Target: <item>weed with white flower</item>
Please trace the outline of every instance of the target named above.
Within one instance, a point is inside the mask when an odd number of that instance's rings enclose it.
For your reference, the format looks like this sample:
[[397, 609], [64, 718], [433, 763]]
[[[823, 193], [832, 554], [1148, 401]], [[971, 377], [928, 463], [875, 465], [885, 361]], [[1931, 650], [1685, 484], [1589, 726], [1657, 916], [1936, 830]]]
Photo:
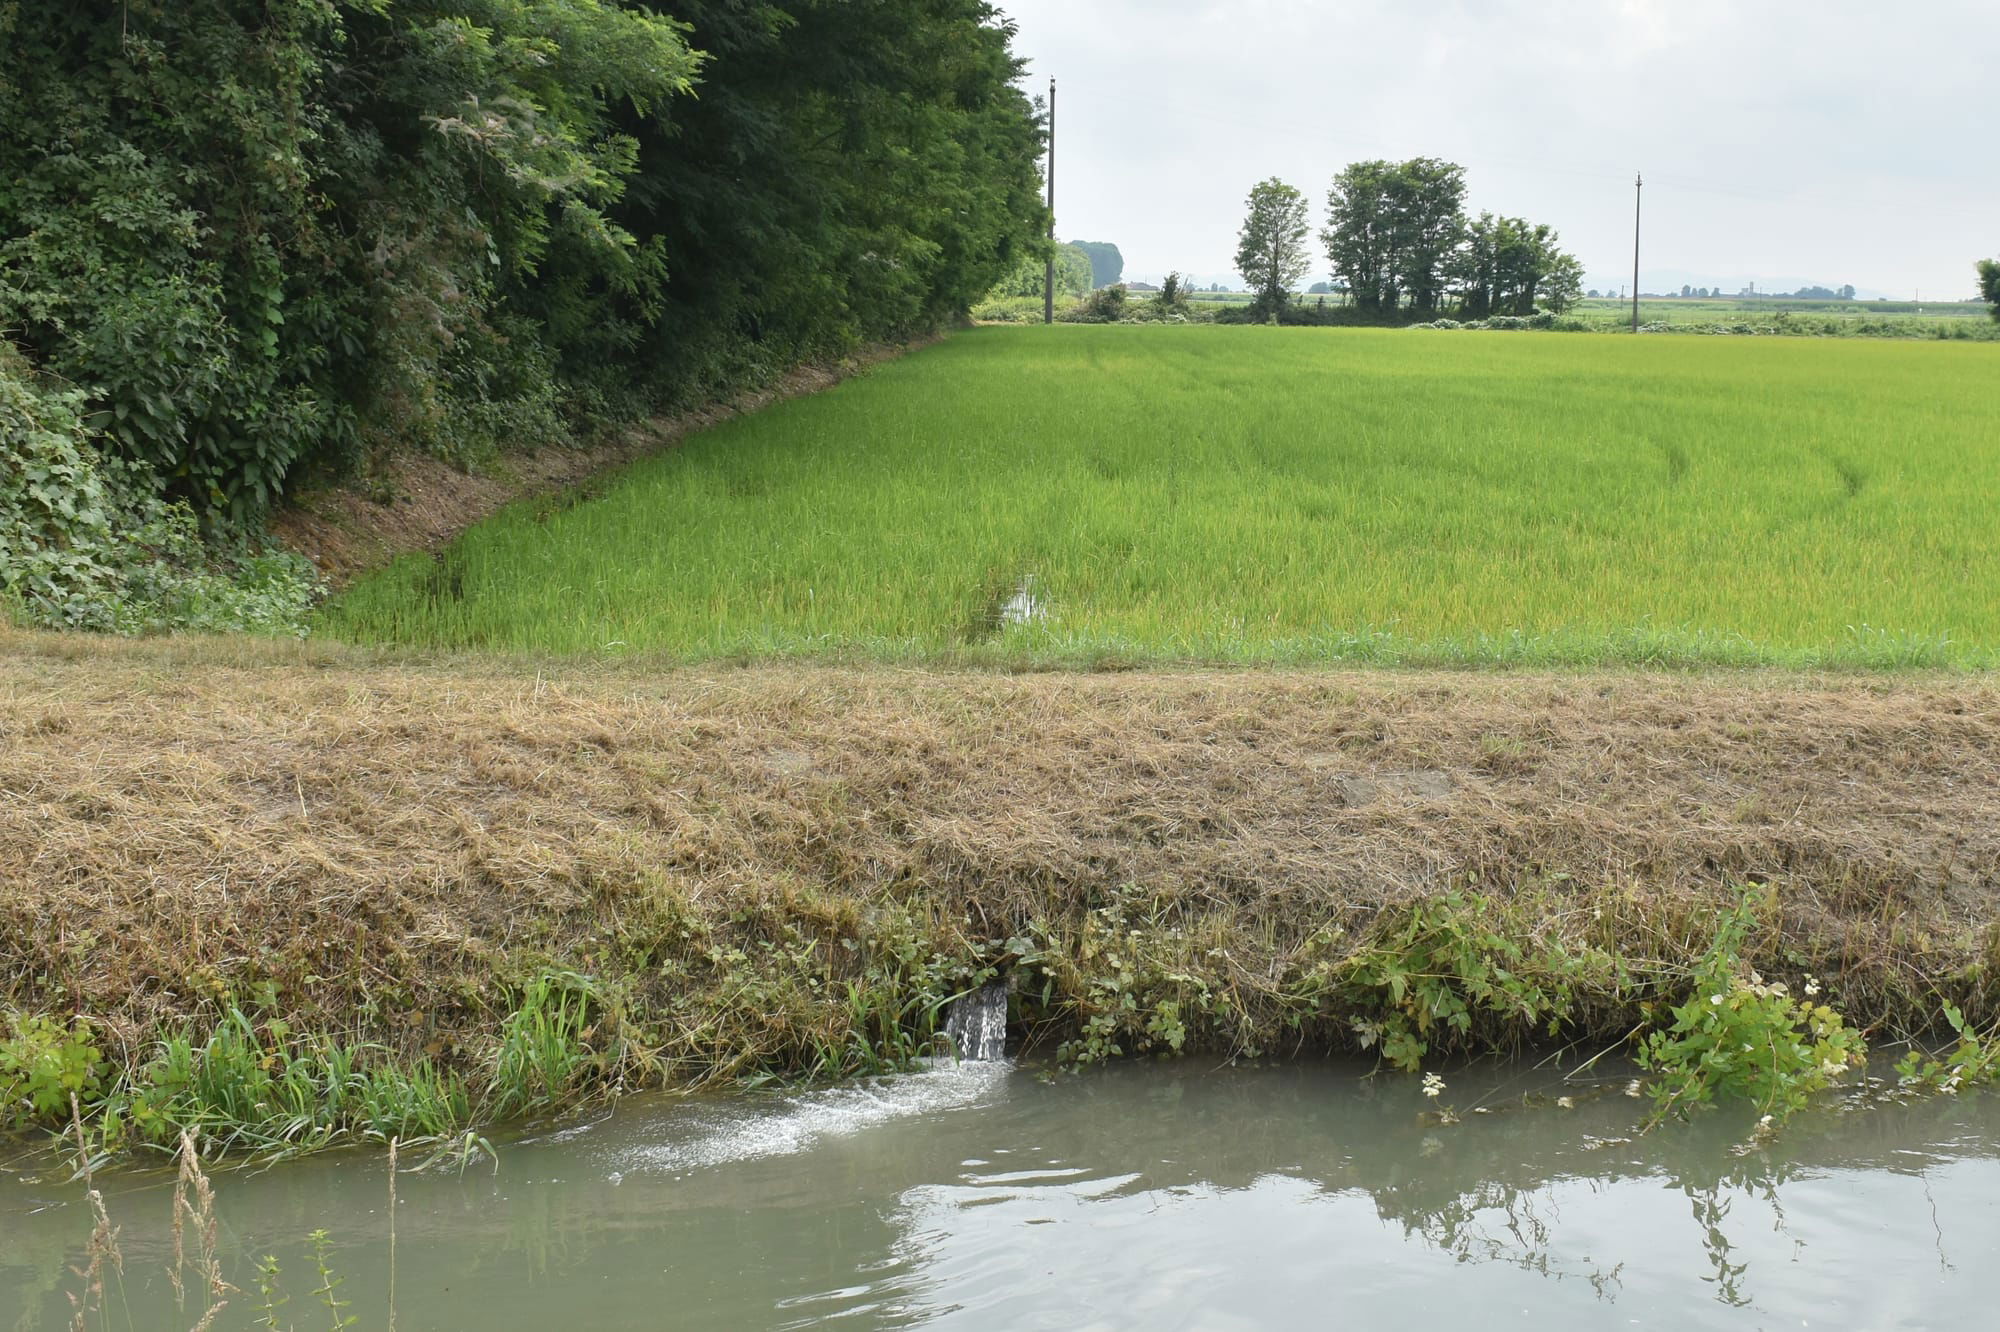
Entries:
[[1744, 969], [1740, 960], [1756, 913], [1749, 895], [1723, 919], [1709, 949], [1694, 970], [1692, 994], [1671, 1010], [1674, 1021], [1667, 1029], [1650, 1033], [1639, 1048], [1638, 1063], [1653, 1074], [1649, 1089], [1656, 1103], [1655, 1121], [1727, 1098], [1748, 1099], [1762, 1114], [1759, 1131], [1764, 1133], [1804, 1106], [1810, 1097], [1865, 1060], [1866, 1042], [1832, 1007], [1811, 1001], [1817, 985], [1809, 985], [1806, 999], [1793, 998], [1784, 982], [1767, 982], [1757, 971]]

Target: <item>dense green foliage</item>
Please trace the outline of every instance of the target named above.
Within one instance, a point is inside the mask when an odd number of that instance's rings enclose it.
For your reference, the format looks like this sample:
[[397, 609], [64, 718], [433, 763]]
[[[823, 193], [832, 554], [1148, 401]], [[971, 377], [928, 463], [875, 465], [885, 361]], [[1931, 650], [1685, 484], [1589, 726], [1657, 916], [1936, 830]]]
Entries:
[[963, 310], [1031, 248], [1046, 219], [1037, 198], [1040, 125], [1012, 81], [1011, 30], [983, 0], [132, 0], [111, 7], [0, 3], [0, 324], [42, 372], [76, 386], [73, 450], [107, 445], [216, 527], [248, 524], [308, 467], [350, 468], [373, 450], [415, 448], [462, 460], [752, 381], [808, 357], [931, 326]]
[[476, 528], [439, 560], [407, 559], [330, 607], [328, 628], [352, 639], [534, 651], [1048, 661], [1423, 661], [1950, 665], [2000, 662], [2000, 554], [1986, 538], [2000, 461], [1986, 445], [1996, 348], [1981, 344], [1510, 336], [1459, 332], [1116, 328], [976, 329], [823, 394], [725, 425], [635, 469], [604, 498], [551, 515], [526, 506]]
[[[1059, 303], [1081, 300], [1093, 290], [1093, 272], [1090, 258], [1077, 244], [1068, 243], [1055, 247], [1055, 273], [1056, 295]], [[1004, 300], [1026, 297], [1042, 298], [1047, 278], [1047, 253], [1027, 253], [988, 294], [988, 300]]]
[[618, 216], [627, 227], [658, 238], [669, 277], [632, 357], [656, 398], [692, 399], [809, 357], [840, 353], [861, 339], [899, 336], [958, 316], [1029, 255], [1039, 273], [1047, 224], [1037, 166], [1042, 136], [1031, 105], [1010, 81], [1019, 67], [1007, 48], [1012, 32], [983, 0], [775, 0], [660, 0], [657, 6], [691, 25], [688, 40], [706, 54], [695, 95], [631, 126], [641, 141], [638, 168]]
[[1992, 316], [1996, 321], [2000, 321], [2000, 261], [1992, 260], [1980, 260], [1977, 266], [1981, 296], [1991, 307]]
[[1582, 271], [1579, 260], [1556, 247], [1556, 235], [1549, 226], [1528, 224], [1525, 220], [1483, 213], [1463, 229], [1461, 247], [1450, 260], [1464, 316], [1476, 319], [1498, 314], [1529, 316], [1540, 306], [1558, 314], [1570, 309], [1581, 299]]
[[1308, 267], [1305, 244], [1309, 229], [1305, 196], [1295, 188], [1274, 177], [1254, 185], [1249, 195], [1235, 259], [1236, 266], [1255, 293], [1253, 307], [1259, 314], [1273, 314], [1285, 305], [1289, 294]]
[[1465, 189], [1463, 168], [1437, 159], [1421, 158], [1401, 163], [1375, 160], [1351, 164], [1337, 175], [1328, 196], [1328, 223], [1321, 236], [1333, 271], [1342, 278], [1359, 310], [1376, 315], [1406, 309], [1418, 318], [1432, 316], [1454, 295], [1466, 318], [1483, 318], [1491, 314], [1530, 315], [1539, 307], [1560, 313], [1581, 297], [1581, 263], [1557, 247], [1557, 235], [1548, 227], [1486, 213], [1469, 223], [1463, 213]]
[[190, 509], [162, 498], [148, 469], [92, 447], [82, 392], [48, 384], [30, 372], [10, 345], [0, 340], [0, 617], [51, 628], [123, 632], [243, 628], [276, 633], [302, 632], [319, 580], [303, 558], [203, 541]]

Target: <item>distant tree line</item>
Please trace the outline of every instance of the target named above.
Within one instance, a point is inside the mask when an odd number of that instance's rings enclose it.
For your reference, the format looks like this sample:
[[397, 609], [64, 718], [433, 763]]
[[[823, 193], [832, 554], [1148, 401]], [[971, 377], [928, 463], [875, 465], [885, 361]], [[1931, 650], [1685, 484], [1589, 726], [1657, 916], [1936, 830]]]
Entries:
[[[1581, 297], [1582, 266], [1559, 246], [1557, 233], [1549, 226], [1485, 212], [1467, 219], [1463, 168], [1433, 157], [1399, 162], [1376, 160], [1351, 164], [1336, 176], [1327, 197], [1327, 218], [1318, 235], [1332, 271], [1357, 310], [1374, 317], [1431, 318], [1449, 306], [1469, 318], [1566, 310]], [[1307, 244], [1311, 232], [1306, 197], [1294, 187], [1274, 177], [1252, 188], [1240, 237], [1236, 265], [1257, 296], [1253, 309], [1264, 317], [1279, 313], [1310, 266]]]
[[869, 339], [899, 336], [955, 315], [1042, 245], [1041, 114], [1018, 88], [1011, 27], [986, 0], [126, 0], [118, 4], [0, 3], [0, 326], [41, 380], [80, 388], [93, 442], [212, 517], [251, 520], [307, 467], [348, 468], [376, 451], [410, 448], [460, 458], [692, 401]]
[[[1728, 293], [1719, 287], [1713, 288], [1684, 284], [1678, 292], [1640, 292], [1641, 299], [1738, 299], [1828, 301], [1854, 301], [1857, 296], [1856, 288], [1850, 285], [1832, 288], [1812, 284], [1791, 292], [1757, 292], [1754, 282], [1734, 293]], [[1591, 289], [1587, 294], [1590, 298], [1617, 297], [1620, 293]]]
[[1077, 241], [1069, 243], [1088, 257], [1091, 268], [1091, 284], [1093, 288], [1103, 288], [1115, 285], [1122, 280], [1124, 264], [1122, 254], [1116, 244], [1107, 242]]

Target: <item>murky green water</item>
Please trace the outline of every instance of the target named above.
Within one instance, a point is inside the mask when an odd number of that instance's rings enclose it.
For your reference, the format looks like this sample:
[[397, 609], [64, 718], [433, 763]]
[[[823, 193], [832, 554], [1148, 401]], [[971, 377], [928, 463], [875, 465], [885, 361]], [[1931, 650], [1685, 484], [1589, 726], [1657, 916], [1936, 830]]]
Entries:
[[[255, 1326], [255, 1254], [276, 1253], [290, 1298], [279, 1324], [329, 1327], [306, 1235], [325, 1227], [329, 1260], [359, 1327], [389, 1327], [404, 1329], [899, 1327], [1007, 1328], [1973, 1327], [1991, 1324], [2000, 1233], [2000, 1096], [1815, 1111], [1763, 1148], [1744, 1146], [1749, 1118], [1722, 1114], [1634, 1139], [1646, 1103], [1516, 1070], [1460, 1071], [1440, 1100], [1463, 1113], [1459, 1124], [1437, 1124], [1414, 1079], [1345, 1066], [1215, 1069], [1190, 1061], [1049, 1078], [1003, 1065], [975, 1066], [778, 1099], [628, 1102], [614, 1117], [504, 1147], [499, 1171], [401, 1176], [391, 1245], [387, 1174], [377, 1153], [216, 1177], [223, 1249], [239, 1293], [216, 1326]], [[0, 1175], [0, 1327], [65, 1327], [89, 1223], [75, 1188]], [[127, 1173], [103, 1178], [126, 1263], [109, 1326], [185, 1327], [168, 1286], [170, 1180]]]

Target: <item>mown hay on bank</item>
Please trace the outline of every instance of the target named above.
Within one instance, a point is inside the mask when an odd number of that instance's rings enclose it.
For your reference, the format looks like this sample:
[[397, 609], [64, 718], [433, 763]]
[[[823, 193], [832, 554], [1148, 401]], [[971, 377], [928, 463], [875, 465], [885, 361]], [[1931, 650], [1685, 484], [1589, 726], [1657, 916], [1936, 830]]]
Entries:
[[[988, 957], [1009, 936], [1076, 940], [1106, 907], [1206, 941], [1187, 964], [1236, 995], [1240, 1023], [1314, 935], [1360, 940], [1378, 915], [1454, 887], [1535, 899], [1533, 929], [1572, 934], [1659, 966], [1700, 953], [1714, 909], [1745, 882], [1768, 884], [1777, 906], [1763, 963], [1836, 977], [1851, 1018], [1914, 1026], [1945, 996], [1998, 1016], [1985, 969], [2000, 873], [2000, 685], [1983, 678], [1250, 672], [1019, 676], [832, 669], [643, 669], [392, 661], [325, 647], [164, 642], [126, 645], [16, 635], [0, 639], [0, 1009], [91, 1016], [128, 1052], [179, 1021], [203, 1021], [225, 1000], [281, 1008], [298, 1028], [347, 1033], [404, 1050], [476, 1050], [530, 975], [553, 966], [625, 985], [683, 1077], [745, 1064], [832, 1031], [845, 949], [865, 956], [877, 921], [919, 921], [928, 946]], [[730, 994], [752, 1031], [712, 1029], [731, 957], [786, 948], [814, 961], [793, 990]], [[1071, 957], [1048, 974], [1078, 988], [1067, 1021], [1093, 1003]]]

